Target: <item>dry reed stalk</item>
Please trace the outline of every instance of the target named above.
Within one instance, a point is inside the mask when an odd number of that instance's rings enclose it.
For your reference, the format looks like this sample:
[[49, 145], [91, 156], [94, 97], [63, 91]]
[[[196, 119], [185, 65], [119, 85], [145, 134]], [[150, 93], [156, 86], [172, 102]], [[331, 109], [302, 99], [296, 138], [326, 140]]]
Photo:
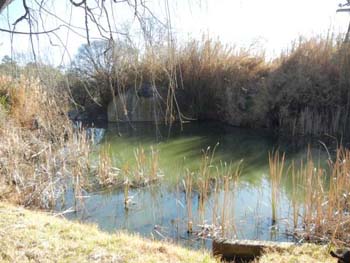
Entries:
[[221, 224], [222, 231], [222, 235], [228, 234], [227, 227], [228, 226], [232, 227], [230, 230], [232, 234], [237, 235], [237, 231], [235, 221], [235, 196], [237, 188], [238, 181], [242, 171], [242, 159], [234, 169], [232, 164], [228, 165], [225, 163], [221, 165], [220, 176], [223, 180], [223, 191], [224, 195], [222, 207]]
[[219, 196], [220, 186], [217, 178], [215, 178], [214, 183], [214, 188], [213, 186], [214, 194], [213, 202], [212, 219], [212, 224], [215, 226], [217, 226], [218, 213], [219, 203]]
[[145, 152], [143, 147], [135, 148], [134, 155], [136, 163], [136, 167], [134, 171], [134, 180], [136, 184], [137, 184], [141, 183], [144, 179], [146, 175], [147, 171], [147, 160]]
[[[350, 237], [349, 233], [350, 227], [350, 217], [348, 213], [349, 205], [348, 206], [350, 184], [349, 186], [349, 160], [350, 155], [348, 149], [339, 148], [337, 151], [335, 161], [331, 161], [328, 170], [322, 168], [319, 163], [316, 167], [309, 152], [306, 164], [301, 163], [300, 170], [292, 174], [300, 174], [304, 188], [304, 198], [303, 203], [304, 207], [303, 220], [303, 232], [299, 229], [296, 234], [306, 239], [314, 241], [323, 241], [327, 240], [337, 243], [345, 243], [350, 241]], [[324, 187], [327, 180], [329, 180], [328, 188]], [[294, 221], [294, 229], [296, 225], [296, 221]]]
[[129, 185], [130, 187], [129, 180], [127, 179], [125, 179], [124, 184], [124, 208], [127, 209], [128, 209], [129, 199]]
[[151, 146], [150, 166], [149, 177], [149, 181], [152, 182], [156, 181], [158, 179], [159, 161], [159, 152], [152, 147], [154, 146]]
[[237, 236], [237, 231], [235, 221], [235, 212], [236, 208], [235, 205], [235, 201], [237, 189], [238, 184], [240, 176], [241, 176], [243, 167], [242, 168], [243, 160], [241, 160], [237, 165], [231, 178], [232, 178], [232, 201], [231, 199], [232, 205], [232, 215], [231, 213], [232, 222], [231, 224], [233, 233]]
[[[292, 200], [291, 198], [293, 213], [293, 225], [294, 231], [298, 226], [298, 221], [300, 209], [300, 207], [298, 199], [300, 196], [300, 189], [301, 179], [300, 172], [296, 172], [295, 169], [295, 164], [293, 160], [291, 165], [292, 185]], [[301, 166], [302, 168], [302, 163]]]
[[277, 151], [270, 153], [269, 151], [269, 164], [270, 172], [271, 192], [271, 196], [272, 218], [272, 225], [276, 224], [277, 220], [277, 210], [280, 191], [280, 185], [282, 177], [285, 161], [285, 154], [283, 153], [281, 157], [278, 151]]
[[210, 146], [204, 151], [203, 152], [201, 160], [199, 172], [197, 181], [199, 193], [199, 210], [201, 217], [201, 221], [202, 225], [204, 223], [205, 205], [205, 204], [207, 200], [207, 196], [210, 189], [211, 171], [214, 168], [212, 164], [213, 162], [214, 157], [216, 148], [217, 148], [218, 144], [217, 143], [211, 152]]
[[314, 191], [310, 190], [313, 189], [314, 185], [313, 186], [314, 180], [314, 163], [312, 159], [310, 151], [308, 149], [307, 159], [306, 163], [304, 167], [304, 170], [302, 170], [303, 175], [302, 176], [304, 180], [303, 185], [304, 185], [306, 189], [305, 193], [304, 208], [304, 214], [303, 219], [305, 226], [305, 231], [308, 232], [310, 231], [309, 227], [310, 227], [312, 221], [313, 211], [313, 201]]
[[322, 232], [323, 226], [322, 222], [323, 220], [323, 212], [324, 214], [323, 208], [323, 204], [325, 195], [325, 191], [323, 186], [324, 182], [324, 177], [323, 179], [324, 174], [324, 170], [318, 166], [315, 171], [314, 169], [315, 176], [314, 183], [313, 183], [315, 191], [314, 192], [314, 199], [313, 201], [315, 208], [314, 208], [316, 212], [315, 219], [315, 228], [321, 230]]
[[111, 173], [112, 163], [112, 161], [110, 155], [111, 154], [110, 149], [110, 145], [106, 145], [108, 146], [104, 147], [100, 150], [99, 157], [99, 161], [97, 175], [98, 180], [100, 185], [110, 185], [116, 183], [113, 181], [115, 181]]
[[193, 179], [194, 173], [189, 171], [187, 168], [185, 178], [183, 181], [183, 185], [184, 185], [186, 201], [187, 215], [187, 231], [188, 233], [192, 233], [193, 231], [193, 223], [192, 204], [192, 193]]
[[70, 121], [62, 112], [65, 108], [63, 100], [57, 99], [56, 95], [43, 87], [37, 80], [21, 78], [17, 79], [0, 78], [0, 87], [1, 93], [6, 91], [9, 105], [7, 114], [2, 117], [6, 119], [6, 126], [1, 126], [0, 155], [0, 172], [5, 183], [11, 190], [9, 194], [4, 195], [0, 194], [4, 198], [16, 199], [15, 202], [27, 206], [34, 206], [46, 208], [54, 207], [56, 199], [64, 193], [69, 177], [75, 186], [75, 192], [80, 192], [80, 186], [86, 177], [86, 156], [90, 150], [87, 142], [80, 139], [80, 135], [74, 134]]
[[227, 210], [226, 208], [228, 205], [229, 198], [228, 200], [229, 193], [229, 189], [230, 179], [227, 175], [223, 176], [223, 186], [224, 196], [222, 208], [221, 221], [222, 235], [225, 236], [225, 234], [226, 226], [228, 225], [227, 218]]

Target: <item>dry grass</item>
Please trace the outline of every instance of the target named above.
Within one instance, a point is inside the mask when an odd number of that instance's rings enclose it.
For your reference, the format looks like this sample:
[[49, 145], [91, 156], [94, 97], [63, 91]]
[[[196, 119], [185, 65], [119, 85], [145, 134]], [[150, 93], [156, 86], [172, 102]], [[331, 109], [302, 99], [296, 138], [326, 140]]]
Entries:
[[277, 220], [278, 201], [280, 196], [281, 182], [282, 177], [285, 163], [285, 154], [283, 153], [281, 157], [278, 151], [274, 151], [276, 152], [269, 153], [269, 162], [271, 189], [271, 196], [272, 218], [272, 224], [275, 224]]
[[120, 169], [117, 168], [112, 166], [112, 153], [110, 149], [110, 145], [106, 146], [108, 147], [102, 147], [100, 150], [98, 158], [99, 162], [96, 176], [98, 180], [99, 185], [105, 186], [110, 186], [121, 185], [122, 183], [123, 178], [121, 176]]
[[[189, 41], [176, 49], [177, 67], [179, 70], [178, 77], [181, 81], [178, 86], [184, 89], [185, 97], [180, 92], [179, 97], [180, 108], [193, 117], [203, 119], [215, 119], [224, 120], [235, 125], [245, 125], [249, 118], [248, 113], [251, 106], [249, 101], [252, 93], [256, 92], [260, 85], [259, 81], [268, 71], [269, 66], [265, 61], [263, 55], [253, 55], [244, 49], [239, 49], [234, 46], [223, 45], [220, 41], [211, 39], [207, 37], [203, 37], [202, 41]], [[186, 108], [186, 104], [191, 106]]]
[[[0, 77], [0, 89], [2, 94], [6, 94], [8, 109], [1, 119], [0, 134], [0, 166], [1, 184], [0, 195], [2, 199], [11, 199], [15, 202], [27, 206], [52, 207], [57, 199], [65, 189], [66, 181], [72, 174], [77, 175], [79, 170], [86, 169], [86, 161], [89, 150], [89, 143], [85, 140], [81, 140], [79, 134], [74, 134], [71, 124], [64, 113], [65, 105], [61, 98], [57, 98], [47, 92], [45, 88], [37, 81], [24, 78], [15, 79]], [[81, 171], [80, 174], [87, 174]]]
[[188, 170], [186, 170], [186, 175], [184, 180], [183, 181], [185, 191], [186, 199], [187, 219], [187, 231], [188, 233], [192, 233], [193, 231], [193, 222], [192, 203], [192, 187], [194, 174]]
[[143, 147], [139, 147], [134, 150], [135, 166], [132, 173], [132, 176], [128, 178], [131, 186], [136, 187], [141, 186], [145, 186], [157, 182], [161, 178], [162, 174], [159, 167], [159, 151], [151, 147], [147, 152]]
[[[104, 187], [113, 186], [123, 186], [128, 188], [131, 187], [143, 187], [158, 182], [163, 175], [159, 167], [159, 151], [153, 147], [150, 147], [148, 151], [141, 147], [134, 148], [134, 160], [129, 160], [120, 167], [114, 167], [112, 152], [109, 145], [102, 147], [99, 152], [97, 169], [95, 174], [99, 185]], [[134, 165], [129, 163], [134, 161]]]
[[[185, 195], [187, 214], [187, 229], [188, 233], [192, 233], [201, 238], [211, 238], [219, 236], [229, 238], [237, 235], [235, 224], [235, 196], [239, 179], [242, 172], [242, 160], [236, 164], [232, 164], [223, 163], [219, 166], [214, 164], [216, 146], [212, 149], [209, 147], [203, 151], [201, 160], [198, 169], [190, 171], [189, 169], [185, 169], [185, 175], [182, 181]], [[197, 201], [193, 198], [198, 193], [198, 209], [197, 213], [193, 213], [193, 202]], [[205, 218], [207, 209], [211, 209], [212, 218], [210, 224], [210, 219]], [[214, 194], [213, 203], [210, 205], [209, 201], [210, 194]], [[219, 198], [220, 193], [223, 193], [223, 198]]]
[[[85, 225], [68, 221], [45, 213], [30, 211], [4, 203], [0, 203], [0, 262], [104, 262], [218, 262], [205, 251], [193, 251], [168, 243], [148, 240], [138, 236], [120, 232], [115, 234], [109, 234], [99, 231], [94, 225]], [[282, 251], [266, 251], [263, 256], [255, 261], [260, 263], [271, 262], [284, 263], [334, 262], [337, 260], [329, 256], [330, 247], [308, 244]]]
[[338, 38], [332, 36], [307, 39], [300, 38], [300, 40], [294, 44], [290, 50], [281, 55], [278, 59], [274, 61], [274, 67], [271, 71], [257, 101], [260, 110], [267, 113], [266, 118], [269, 127], [292, 134], [309, 134], [313, 135], [332, 134], [344, 134], [348, 125], [349, 111], [349, 80], [348, 75], [350, 63], [349, 62], [349, 45], [344, 43]]
[[331, 257], [329, 253], [331, 248], [328, 246], [322, 246], [311, 244], [306, 244], [294, 247], [282, 252], [272, 251], [268, 251], [258, 260], [253, 262], [260, 263], [266, 263], [270, 262], [279, 263], [335, 263], [338, 261], [336, 259]]
[[278, 200], [278, 193], [281, 187], [279, 182], [283, 176], [287, 175], [291, 176], [292, 184], [291, 204], [292, 212], [292, 225], [294, 229], [290, 231], [299, 239], [310, 242], [332, 243], [343, 246], [349, 244], [350, 240], [349, 192], [350, 186], [349, 169], [350, 171], [350, 151], [341, 147], [337, 151], [334, 160], [328, 159], [328, 167], [324, 168], [320, 163], [315, 163], [309, 150], [306, 161], [301, 161], [299, 168], [292, 162], [291, 166], [283, 173], [284, 157], [280, 160], [278, 151], [272, 157], [270, 154], [270, 172], [273, 177], [271, 178], [272, 188], [272, 205], [273, 214], [277, 220], [275, 209], [277, 205], [273, 203]]
[[99, 231], [95, 226], [79, 224], [38, 212], [32, 212], [21, 208], [8, 205], [4, 203], [0, 203], [0, 261], [3, 262], [136, 262], [217, 262], [206, 251], [191, 251], [166, 242], [160, 242], [144, 239], [136, 235], [132, 235], [124, 233], [110, 234]]
[[[264, 50], [255, 53], [238, 48], [233, 45], [224, 45], [219, 41], [203, 35], [202, 40], [190, 40], [184, 43], [174, 43], [170, 46], [160, 44], [143, 52], [134, 52], [128, 53], [122, 50], [116, 50], [116, 60], [110, 62], [116, 65], [116, 71], [111, 73], [106, 71], [104, 75], [106, 79], [101, 78], [101, 69], [93, 75], [95, 79], [89, 87], [96, 82], [102, 84], [96, 88], [102, 88], [101, 102], [107, 103], [114, 88], [117, 95], [129, 89], [138, 89], [141, 85], [146, 83], [156, 87], [162, 99], [161, 106], [168, 120], [192, 118], [220, 120], [237, 126], [264, 127], [290, 134], [310, 134], [314, 135], [331, 134], [344, 134], [349, 123], [349, 114], [350, 96], [349, 89], [350, 49], [348, 44], [344, 44], [339, 37], [330, 36], [306, 39], [302, 38], [292, 44], [291, 48], [272, 61], [267, 61], [264, 56]], [[83, 89], [79, 92], [78, 97], [87, 92]], [[80, 89], [78, 84], [73, 89]], [[99, 92], [92, 90], [93, 95]], [[121, 62], [120, 57], [124, 58]]]

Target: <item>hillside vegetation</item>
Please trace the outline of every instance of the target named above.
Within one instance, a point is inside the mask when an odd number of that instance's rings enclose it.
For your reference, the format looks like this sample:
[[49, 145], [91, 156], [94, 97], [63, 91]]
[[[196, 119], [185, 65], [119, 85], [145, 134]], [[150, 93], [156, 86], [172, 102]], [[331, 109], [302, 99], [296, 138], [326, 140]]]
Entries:
[[154, 85], [163, 99], [163, 107], [168, 120], [192, 118], [206, 120], [219, 120], [236, 126], [251, 127], [262, 127], [292, 135], [300, 134], [319, 135], [329, 134], [336, 135], [344, 135], [349, 123], [350, 94], [349, 89], [350, 47], [340, 39], [332, 36], [307, 39], [301, 38], [291, 45], [290, 49], [271, 61], [266, 59], [263, 50], [254, 53], [250, 51], [223, 44], [219, 41], [203, 37], [202, 41], [195, 40], [180, 44], [167, 45], [161, 44], [142, 51], [122, 43], [95, 42], [91, 47], [82, 46], [68, 74], [72, 96], [79, 105], [86, 106], [96, 102], [105, 109], [113, 94], [117, 96], [129, 89], [139, 89], [143, 84]]

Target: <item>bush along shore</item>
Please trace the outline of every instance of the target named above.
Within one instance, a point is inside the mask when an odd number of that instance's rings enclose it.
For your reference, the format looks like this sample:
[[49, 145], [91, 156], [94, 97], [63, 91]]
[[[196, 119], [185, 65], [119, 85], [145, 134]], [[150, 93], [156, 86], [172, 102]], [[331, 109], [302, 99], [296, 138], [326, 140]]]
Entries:
[[[274, 59], [267, 60], [263, 50], [253, 52], [223, 44], [219, 41], [205, 37], [200, 41], [195, 40], [173, 45], [157, 45], [141, 52], [125, 43], [109, 43], [101, 41], [94, 42], [90, 47], [82, 45], [73, 65], [67, 74], [72, 97], [89, 112], [97, 112], [95, 102], [99, 103], [99, 111], [106, 112], [108, 103], [119, 101], [117, 107], [120, 115], [128, 115], [129, 107], [126, 94], [131, 90], [136, 90], [139, 97], [150, 96], [154, 88], [156, 96], [160, 97], [157, 108], [169, 123], [177, 118], [183, 121], [190, 119], [209, 120], [218, 120], [235, 126], [256, 128], [261, 127], [289, 135], [335, 135], [348, 136], [345, 132], [349, 124], [349, 111], [350, 99], [349, 88], [350, 46], [339, 37], [330, 36], [307, 39], [301, 38], [293, 43], [290, 48]], [[151, 92], [144, 92], [144, 86], [152, 87]], [[102, 61], [108, 61], [108, 67], [104, 67]], [[91, 61], [101, 62], [91, 65]], [[85, 115], [94, 117], [93, 113]], [[120, 101], [119, 96], [124, 96]]]

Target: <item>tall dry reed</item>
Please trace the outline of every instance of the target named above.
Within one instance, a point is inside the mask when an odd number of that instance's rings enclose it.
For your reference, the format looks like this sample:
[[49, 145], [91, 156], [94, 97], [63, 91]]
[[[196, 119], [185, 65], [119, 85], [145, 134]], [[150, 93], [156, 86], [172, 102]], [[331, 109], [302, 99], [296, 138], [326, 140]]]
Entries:
[[272, 225], [276, 224], [277, 220], [278, 201], [279, 201], [281, 185], [281, 181], [284, 170], [285, 160], [285, 156], [284, 152], [281, 157], [279, 151], [275, 151], [270, 153], [269, 154], [269, 171], [271, 186], [271, 197], [272, 219]]
[[[0, 171], [2, 184], [0, 196], [26, 206], [53, 207], [58, 197], [62, 195], [66, 188], [67, 182], [72, 179], [72, 175], [77, 175], [77, 168], [87, 169], [86, 165], [81, 165], [80, 161], [88, 155], [89, 150], [88, 143], [83, 147], [79, 135], [75, 133], [70, 122], [64, 112], [66, 108], [62, 93], [60, 98], [53, 92], [49, 92], [38, 80], [24, 78], [14, 79], [7, 77], [0, 77], [0, 94], [6, 94], [7, 111], [2, 117], [0, 129]], [[78, 171], [82, 176], [86, 177], [87, 171]], [[76, 181], [81, 185], [82, 178]]]

